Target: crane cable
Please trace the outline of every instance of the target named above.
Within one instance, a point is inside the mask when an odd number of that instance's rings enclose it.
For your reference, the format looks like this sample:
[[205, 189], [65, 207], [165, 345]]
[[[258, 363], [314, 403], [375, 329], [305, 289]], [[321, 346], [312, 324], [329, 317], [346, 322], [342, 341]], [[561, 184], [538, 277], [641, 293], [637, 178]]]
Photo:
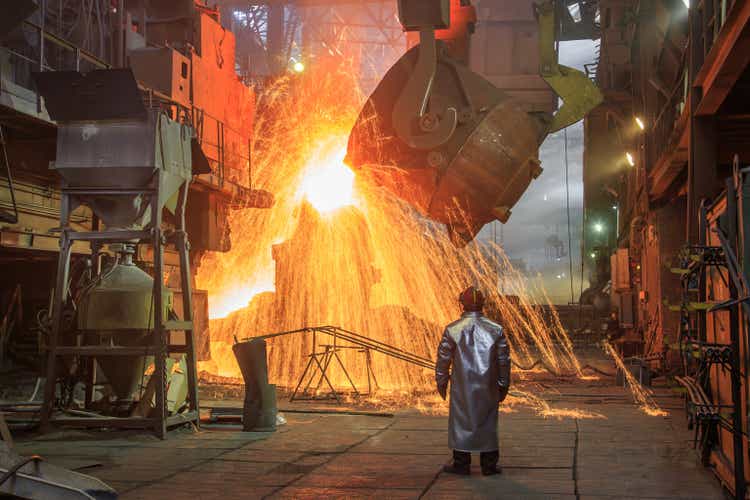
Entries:
[[567, 127], [563, 130], [564, 142], [564, 157], [565, 173], [566, 195], [567, 230], [568, 234], [568, 256], [569, 264], [570, 296], [570, 304], [575, 303], [574, 294], [573, 266], [572, 245], [572, 240], [571, 217], [569, 175], [568, 144]]

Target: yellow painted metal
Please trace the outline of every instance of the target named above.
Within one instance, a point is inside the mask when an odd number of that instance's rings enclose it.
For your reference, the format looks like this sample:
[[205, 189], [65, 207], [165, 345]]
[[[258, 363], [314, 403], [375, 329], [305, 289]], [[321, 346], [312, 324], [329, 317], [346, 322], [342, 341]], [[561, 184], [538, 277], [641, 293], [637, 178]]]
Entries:
[[603, 95], [596, 85], [582, 72], [577, 69], [558, 64], [558, 53], [555, 48], [556, 31], [555, 16], [555, 5], [553, 0], [546, 0], [536, 5], [539, 29], [540, 57], [540, 73], [542, 77], [557, 95], [562, 99], [563, 103], [554, 116], [548, 128], [548, 133], [555, 132], [581, 120], [588, 112], [600, 104], [603, 100]]

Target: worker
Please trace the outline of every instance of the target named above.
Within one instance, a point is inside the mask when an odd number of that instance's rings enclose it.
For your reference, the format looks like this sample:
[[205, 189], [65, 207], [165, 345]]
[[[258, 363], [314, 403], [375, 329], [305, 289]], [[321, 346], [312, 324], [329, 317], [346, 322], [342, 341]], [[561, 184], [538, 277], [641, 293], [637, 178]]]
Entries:
[[444, 400], [450, 380], [449, 446], [453, 451], [453, 463], [444, 466], [444, 472], [466, 475], [470, 474], [471, 452], [480, 453], [481, 470], [484, 475], [499, 474], [502, 469], [498, 466], [499, 454], [498, 429], [498, 405], [507, 397], [510, 381], [510, 356], [508, 344], [501, 326], [485, 317], [482, 313], [485, 300], [482, 292], [473, 285], [460, 294], [459, 299], [464, 311], [460, 319], [448, 325], [445, 329], [438, 350], [436, 365], [436, 379], [438, 392]]

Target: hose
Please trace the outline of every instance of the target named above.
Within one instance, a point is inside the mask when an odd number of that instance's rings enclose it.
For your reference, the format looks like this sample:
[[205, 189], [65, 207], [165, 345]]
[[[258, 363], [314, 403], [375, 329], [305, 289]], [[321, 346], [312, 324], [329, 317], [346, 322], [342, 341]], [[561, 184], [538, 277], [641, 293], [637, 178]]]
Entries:
[[37, 455], [33, 455], [23, 459], [14, 465], [6, 472], [0, 477], [0, 486], [17, 473], [22, 467], [31, 462], [39, 462], [43, 460], [41, 456]]

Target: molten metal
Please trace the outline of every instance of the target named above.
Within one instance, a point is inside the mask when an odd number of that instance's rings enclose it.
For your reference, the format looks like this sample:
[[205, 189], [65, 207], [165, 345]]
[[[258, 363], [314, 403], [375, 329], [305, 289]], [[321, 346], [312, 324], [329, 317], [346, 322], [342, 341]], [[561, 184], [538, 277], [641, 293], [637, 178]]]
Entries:
[[319, 150], [313, 153], [313, 157], [304, 168], [305, 174], [300, 187], [300, 191], [304, 198], [320, 213], [328, 213], [337, 209], [355, 204], [354, 195], [354, 173], [343, 163], [346, 152], [344, 148], [335, 149], [343, 139], [334, 137], [327, 144], [323, 143]]
[[[487, 293], [488, 311], [506, 327], [515, 361], [524, 366], [540, 361], [550, 372], [581, 375], [581, 367], [556, 313], [547, 316], [532, 302], [526, 279], [511, 267], [501, 248], [477, 241], [456, 249], [445, 226], [425, 218], [388, 191], [359, 178], [352, 182], [352, 174], [341, 162], [346, 139], [364, 99], [359, 93], [342, 90], [357, 88], [349, 67], [343, 66], [326, 67], [321, 62], [294, 80], [280, 80], [260, 97], [261, 114], [256, 125], [253, 168], [259, 185], [275, 194], [278, 202], [268, 211], [244, 210], [232, 214], [233, 249], [230, 253], [205, 255], [196, 281], [218, 299], [211, 302], [214, 373], [240, 375], [228, 346], [234, 337], [243, 338], [309, 326], [336, 325], [432, 359], [443, 327], [461, 314], [457, 296], [468, 284], [476, 284]], [[294, 387], [308, 359], [311, 341], [305, 337], [281, 337], [268, 342], [269, 380], [279, 386]], [[397, 391], [431, 390], [434, 383], [431, 371], [373, 354], [373, 367], [380, 387]], [[366, 379], [363, 354], [353, 349], [340, 354], [357, 384]], [[347, 387], [343, 372], [331, 371], [333, 385]], [[503, 275], [503, 295], [498, 291], [499, 275]]]

